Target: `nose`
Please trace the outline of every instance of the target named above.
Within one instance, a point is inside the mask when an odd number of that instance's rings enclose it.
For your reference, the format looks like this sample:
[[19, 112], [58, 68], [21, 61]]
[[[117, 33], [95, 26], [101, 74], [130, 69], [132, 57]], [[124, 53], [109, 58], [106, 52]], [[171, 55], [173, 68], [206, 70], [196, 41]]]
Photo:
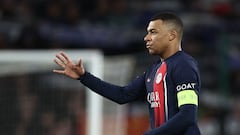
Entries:
[[144, 38], [145, 43], [146, 42], [150, 40], [149, 35], [147, 33], [145, 37]]

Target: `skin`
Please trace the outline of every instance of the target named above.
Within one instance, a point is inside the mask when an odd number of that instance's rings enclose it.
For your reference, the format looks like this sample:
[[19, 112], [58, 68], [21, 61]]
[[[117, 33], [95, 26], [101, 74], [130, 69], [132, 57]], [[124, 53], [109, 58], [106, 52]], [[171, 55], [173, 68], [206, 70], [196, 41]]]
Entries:
[[[147, 33], [145, 37], [144, 36], [144, 40], [146, 43], [146, 48], [148, 49], [149, 53], [153, 55], [157, 55], [163, 60], [169, 57], [177, 52], [181, 50], [181, 39], [178, 32], [170, 25], [166, 23], [165, 23], [161, 20], [153, 20], [155, 21], [150, 21], [148, 26], [147, 29]], [[77, 79], [85, 73], [85, 69], [84, 67], [81, 59], [75, 64], [67, 55], [67, 54], [61, 51], [57, 54], [56, 55], [56, 59], [55, 57], [54, 62], [58, 65], [64, 69], [57, 70], [53, 70], [53, 72], [60, 74], [62, 74], [74, 79]]]
[[62, 51], [59, 52], [59, 53], [55, 55], [57, 57], [54, 60], [55, 63], [63, 68], [62, 70], [53, 70], [53, 72], [60, 74], [62, 74], [74, 79], [77, 79], [85, 73], [85, 69], [84, 67], [81, 59], [78, 60], [77, 64], [74, 63], [67, 54]]
[[156, 20], [150, 22], [147, 28], [147, 34], [144, 38], [144, 40], [146, 43], [146, 47], [148, 50], [150, 54], [160, 56], [160, 58], [164, 60], [165, 59], [176, 53], [176, 52], [181, 50], [180, 43], [180, 39], [178, 34], [176, 30], [175, 30], [169, 25], [168, 25], [161, 20]]

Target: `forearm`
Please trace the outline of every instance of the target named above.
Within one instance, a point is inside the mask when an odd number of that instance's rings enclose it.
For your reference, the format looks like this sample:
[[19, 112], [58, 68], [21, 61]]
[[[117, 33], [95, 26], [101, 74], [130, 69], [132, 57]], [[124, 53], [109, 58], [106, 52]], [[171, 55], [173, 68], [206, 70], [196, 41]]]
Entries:
[[81, 83], [82, 83], [93, 91], [111, 100], [120, 104], [122, 104], [130, 101], [135, 99], [137, 96], [136, 92], [134, 94], [134, 90], [135, 92], [136, 90], [136, 86], [137, 88], [139, 83], [135, 83], [135, 88], [131, 85], [130, 85], [123, 87], [111, 84], [101, 80], [101, 79], [98, 78], [87, 72], [80, 78]]
[[195, 124], [196, 124], [197, 120], [197, 106], [193, 105], [184, 105], [178, 113], [168, 121], [166, 123], [159, 127], [155, 128], [148, 132], [143, 135], [172, 135], [179, 134], [189, 127]]

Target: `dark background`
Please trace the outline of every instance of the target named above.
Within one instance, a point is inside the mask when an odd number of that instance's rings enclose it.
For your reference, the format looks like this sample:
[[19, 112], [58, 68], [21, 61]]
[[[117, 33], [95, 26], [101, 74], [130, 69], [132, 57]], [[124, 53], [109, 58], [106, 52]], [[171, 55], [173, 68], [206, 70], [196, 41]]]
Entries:
[[240, 0], [88, 0], [84, 1], [70, 0], [0, 0], [0, 50], [6, 50], [10, 49], [19, 50], [44, 49], [99, 49], [103, 51], [105, 56], [133, 55], [136, 59], [137, 68], [132, 75], [133, 76], [146, 67], [146, 63], [149, 63], [149, 59], [146, 53], [145, 45], [143, 38], [146, 33], [146, 28], [149, 17], [158, 12], [172, 12], [180, 16], [184, 22], [185, 28], [184, 36], [182, 44], [184, 50], [193, 56], [198, 60], [201, 72], [202, 84], [202, 89], [200, 97], [199, 122], [202, 127], [203, 135], [233, 135], [239, 135], [240, 119], [240, 35]]

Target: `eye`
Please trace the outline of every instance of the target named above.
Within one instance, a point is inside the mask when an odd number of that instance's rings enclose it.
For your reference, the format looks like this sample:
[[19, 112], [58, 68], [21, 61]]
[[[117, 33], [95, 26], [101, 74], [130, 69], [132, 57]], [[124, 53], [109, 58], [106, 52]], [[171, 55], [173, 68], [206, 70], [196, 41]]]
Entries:
[[155, 29], [149, 29], [147, 32], [147, 34], [153, 35], [158, 33], [159, 32]]
[[156, 34], [158, 32], [155, 30], [150, 30], [149, 33], [152, 34]]

